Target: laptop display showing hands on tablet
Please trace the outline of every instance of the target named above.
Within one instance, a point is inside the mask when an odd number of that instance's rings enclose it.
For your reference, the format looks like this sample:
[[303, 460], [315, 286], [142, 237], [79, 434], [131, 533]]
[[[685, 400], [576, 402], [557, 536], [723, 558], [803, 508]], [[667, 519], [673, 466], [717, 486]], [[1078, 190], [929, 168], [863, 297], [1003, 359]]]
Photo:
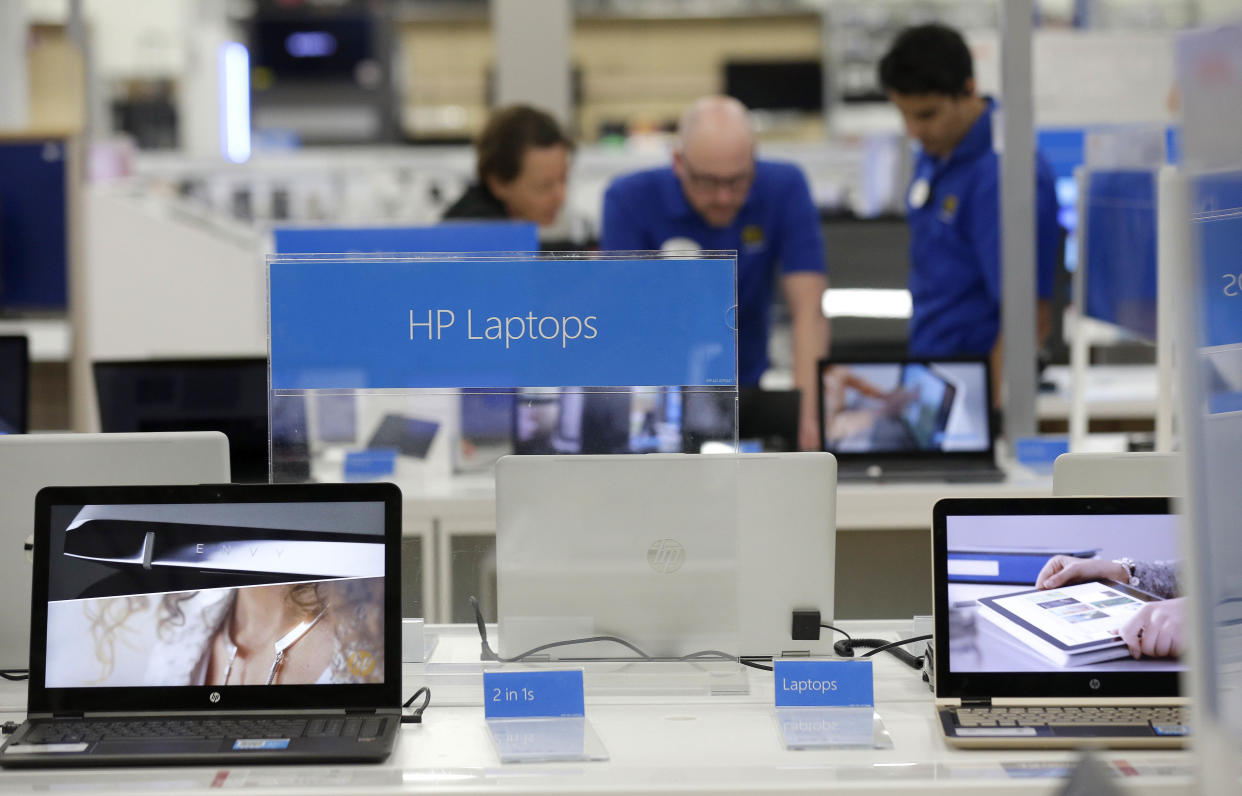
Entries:
[[1166, 498], [997, 498], [993, 499], [942, 499], [933, 509], [934, 681], [939, 719], [947, 741], [956, 746], [1120, 747], [1181, 745], [1189, 732], [1178, 691], [1178, 676], [1184, 669], [1183, 602], [1178, 590], [1178, 521]]
[[818, 393], [823, 449], [837, 456], [840, 477], [847, 480], [869, 479], [1000, 480], [1004, 473], [996, 466], [991, 421], [990, 378], [986, 359], [936, 360], [895, 359], [886, 361], [872, 358], [866, 361], [820, 360]]

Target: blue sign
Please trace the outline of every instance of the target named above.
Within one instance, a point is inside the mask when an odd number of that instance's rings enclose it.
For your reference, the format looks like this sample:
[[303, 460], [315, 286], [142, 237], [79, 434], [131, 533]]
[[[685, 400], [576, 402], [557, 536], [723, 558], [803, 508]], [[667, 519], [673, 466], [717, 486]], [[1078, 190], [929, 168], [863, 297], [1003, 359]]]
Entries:
[[551, 671], [513, 671], [483, 672], [485, 719], [584, 716], [583, 678], [581, 670], [555, 670]]
[[803, 707], [776, 709], [777, 718], [786, 747], [792, 749], [837, 748], [867, 748], [875, 746], [875, 726], [874, 709], [869, 706], [857, 707], [829, 707], [825, 708]]
[[436, 252], [529, 252], [539, 249], [537, 226], [533, 223], [509, 221], [459, 221], [424, 227], [363, 227], [359, 228], [305, 227], [278, 228], [274, 230], [275, 249], [278, 254]]
[[1091, 172], [1085, 207], [1085, 310], [1087, 316], [1121, 326], [1148, 340], [1154, 340], [1156, 331], [1157, 254], [1156, 235], [1156, 175], [1147, 169]]
[[1201, 177], [1196, 182], [1192, 197], [1202, 274], [1200, 306], [1203, 326], [1203, 343], [1207, 348], [1242, 343], [1242, 173], [1235, 172]]
[[733, 319], [735, 263], [733, 259], [665, 259], [575, 260], [528, 258], [501, 260], [274, 260], [269, 267], [271, 389], [276, 390], [603, 386], [730, 386], [736, 384], [736, 344]]
[[871, 660], [833, 660], [775, 661], [774, 669], [775, 707], [861, 707], [874, 705], [873, 669]]

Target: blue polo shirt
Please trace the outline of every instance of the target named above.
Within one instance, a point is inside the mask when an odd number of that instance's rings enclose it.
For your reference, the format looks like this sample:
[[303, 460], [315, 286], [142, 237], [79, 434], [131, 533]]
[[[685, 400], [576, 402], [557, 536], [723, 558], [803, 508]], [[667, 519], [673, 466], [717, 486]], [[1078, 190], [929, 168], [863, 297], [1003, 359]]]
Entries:
[[710, 227], [689, 204], [671, 167], [658, 168], [617, 178], [604, 196], [601, 250], [658, 250], [674, 239], [685, 239], [674, 244], [678, 249], [729, 250], [737, 251], [738, 337], [738, 384], [755, 386], [768, 366], [767, 347], [773, 288], [777, 275], [803, 271], [825, 273], [824, 245], [819, 218], [806, 179], [795, 164], [758, 160], [751, 189], [737, 216], [727, 228]]
[[[913, 204], [907, 191], [907, 211], [911, 237], [909, 286], [913, 303], [909, 340], [910, 355], [921, 357], [989, 354], [999, 333], [1001, 293], [1000, 250], [999, 160], [993, 149], [992, 125], [995, 102], [987, 97], [987, 108], [947, 159], [936, 158], [920, 151], [910, 186], [922, 179], [929, 183], [928, 199], [920, 207]], [[1041, 155], [1036, 156], [1037, 278], [1039, 298], [1051, 297], [1063, 234], [1058, 223], [1054, 172]]]

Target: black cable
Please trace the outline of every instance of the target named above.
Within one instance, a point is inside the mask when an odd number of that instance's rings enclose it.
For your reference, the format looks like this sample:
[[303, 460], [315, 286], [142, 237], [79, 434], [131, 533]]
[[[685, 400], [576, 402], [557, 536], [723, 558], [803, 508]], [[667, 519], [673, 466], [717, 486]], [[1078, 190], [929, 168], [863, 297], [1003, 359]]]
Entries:
[[845, 631], [841, 629], [825, 623], [821, 623], [819, 627], [824, 628], [831, 630], [844, 636], [848, 640], [853, 638]]
[[421, 724], [423, 711], [430, 705], [431, 693], [429, 688], [425, 686], [419, 688], [402, 706], [403, 709], [409, 709], [421, 694], [424, 698], [421, 705], [414, 709], [414, 713], [407, 715], [403, 714], [401, 718], [401, 723], [412, 723]]
[[23, 681], [29, 679], [29, 669], [5, 669], [0, 671], [0, 678], [10, 681]]
[[[834, 650], [837, 655], [844, 657], [853, 657], [855, 648], [878, 648], [874, 651], [887, 651], [904, 663], [912, 668], [917, 670], [923, 668], [923, 660], [921, 656], [915, 656], [897, 647], [916, 639], [910, 639], [893, 644], [884, 639], [868, 638], [855, 638], [847, 640], [840, 640], [834, 644]], [[867, 655], [875, 654], [868, 651]]]
[[5, 721], [1, 727], [0, 725], [0, 731], [5, 735], [13, 734], [20, 725], [18, 722], [10, 721]]
[[[881, 652], [888, 651], [895, 653], [899, 651], [897, 648], [907, 644], [930, 640], [932, 636], [928, 634], [908, 638], [885, 644], [869, 651], [862, 656], [865, 657], [871, 657]], [[915, 659], [920, 663], [914, 668], [921, 668], [922, 659], [921, 656]]]

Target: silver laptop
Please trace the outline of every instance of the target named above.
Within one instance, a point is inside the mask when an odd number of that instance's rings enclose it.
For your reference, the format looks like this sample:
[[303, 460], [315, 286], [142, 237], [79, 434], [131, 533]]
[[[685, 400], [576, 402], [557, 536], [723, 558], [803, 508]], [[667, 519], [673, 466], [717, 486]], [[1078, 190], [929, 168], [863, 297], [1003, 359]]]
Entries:
[[0, 567], [0, 600], [6, 609], [0, 612], [0, 669], [26, 669], [29, 651], [29, 616], [31, 585], [31, 556], [28, 545], [33, 533], [35, 496], [39, 489], [51, 485], [98, 485], [226, 483], [230, 480], [228, 439], [220, 431], [110, 434], [47, 434], [0, 436]]
[[1060, 496], [1164, 496], [1181, 497], [1186, 493], [1183, 484], [1184, 457], [1179, 453], [1151, 452], [1075, 452], [1062, 454], [1055, 459], [1053, 478], [1053, 495]]
[[4, 767], [126, 765], [379, 762], [389, 755], [400, 727], [400, 490], [390, 483], [353, 484], [48, 487], [36, 497], [34, 583], [30, 618], [32, 637], [26, 718], [0, 750], [0, 765]]
[[1124, 497], [1111, 498], [943, 499], [933, 510], [934, 680], [939, 721], [948, 744], [967, 747], [1147, 747], [1183, 745], [1188, 732], [1178, 688], [1185, 635], [1169, 634], [1184, 616], [1178, 590], [1179, 522], [1167, 498]]
[[[618, 636], [656, 657], [678, 657], [709, 649], [742, 656], [831, 651], [828, 633], [818, 642], [792, 640], [792, 611], [818, 609], [824, 622], [832, 621], [835, 543], [835, 460], [827, 453], [709, 455], [677, 454], [503, 457], [497, 465], [497, 549], [500, 655], [512, 658], [543, 644], [598, 635]], [[544, 653], [550, 658], [618, 658], [634, 654], [612, 643], [556, 647]]]

